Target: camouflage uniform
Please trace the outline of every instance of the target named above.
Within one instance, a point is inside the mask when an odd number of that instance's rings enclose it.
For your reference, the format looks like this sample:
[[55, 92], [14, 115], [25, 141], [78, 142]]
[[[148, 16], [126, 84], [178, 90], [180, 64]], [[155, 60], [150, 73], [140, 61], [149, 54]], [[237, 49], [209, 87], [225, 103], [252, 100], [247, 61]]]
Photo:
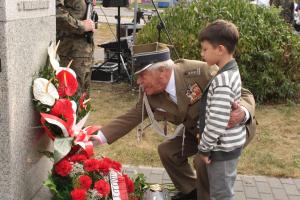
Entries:
[[76, 73], [79, 85], [79, 89], [78, 92], [81, 93], [89, 90], [91, 78], [91, 67], [93, 63], [94, 43], [88, 43], [84, 35], [84, 27], [83, 22], [86, 18], [87, 8], [87, 4], [85, 0], [56, 0], [56, 19], [57, 37], [57, 41], [60, 40], [60, 45], [58, 50], [58, 54], [60, 58], [60, 62], [61, 66], [67, 66], [71, 59], [73, 61], [71, 67]]

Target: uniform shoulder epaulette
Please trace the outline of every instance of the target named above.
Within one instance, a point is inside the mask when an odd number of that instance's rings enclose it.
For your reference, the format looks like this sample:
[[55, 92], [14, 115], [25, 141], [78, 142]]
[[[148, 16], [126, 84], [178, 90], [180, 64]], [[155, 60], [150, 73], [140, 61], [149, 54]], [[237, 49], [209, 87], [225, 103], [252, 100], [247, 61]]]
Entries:
[[174, 61], [175, 64], [179, 63], [183, 63], [184, 61], [184, 59], [179, 59]]

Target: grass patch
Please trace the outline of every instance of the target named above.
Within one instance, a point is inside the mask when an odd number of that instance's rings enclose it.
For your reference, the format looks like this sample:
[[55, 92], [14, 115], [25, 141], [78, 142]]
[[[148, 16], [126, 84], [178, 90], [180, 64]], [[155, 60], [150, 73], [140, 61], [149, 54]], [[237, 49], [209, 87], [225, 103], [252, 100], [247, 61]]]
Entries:
[[[287, 177], [293, 177], [300, 178], [300, 147], [300, 104], [291, 104], [287, 105], [274, 105], [258, 106], [256, 113], [257, 119], [259, 124], [257, 128], [257, 133], [255, 137], [248, 147], [244, 150], [239, 163], [238, 172], [241, 174], [274, 176]], [[150, 127], [145, 130], [145, 136], [139, 144], [136, 139], [136, 128], [128, 134], [111, 145], [105, 145], [96, 148], [97, 154], [108, 156], [125, 164], [136, 165], [143, 165], [157, 167], [161, 167], [160, 160], [157, 151], [157, 145], [165, 139], [152, 131]], [[130, 108], [135, 105], [138, 97], [138, 91], [132, 89], [126, 84], [93, 83], [91, 94], [94, 111], [90, 114], [89, 124], [105, 125], [112, 119], [120, 115]]]

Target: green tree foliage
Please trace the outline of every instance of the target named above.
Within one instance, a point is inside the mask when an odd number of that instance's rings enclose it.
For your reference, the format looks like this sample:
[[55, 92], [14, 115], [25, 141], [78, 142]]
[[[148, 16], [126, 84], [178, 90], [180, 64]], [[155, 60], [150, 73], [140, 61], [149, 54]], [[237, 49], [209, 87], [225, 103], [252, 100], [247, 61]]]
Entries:
[[[162, 17], [169, 31], [180, 57], [190, 59], [201, 59], [198, 38], [198, 33], [208, 23], [218, 19], [223, 19], [228, 20], [236, 24], [240, 32], [240, 40], [235, 55], [240, 68], [241, 73], [244, 86], [253, 92], [257, 101], [261, 103], [284, 101], [288, 99], [295, 99], [300, 97], [300, 37], [294, 34], [294, 31], [291, 25], [287, 24], [280, 15], [281, 10], [275, 7], [267, 8], [249, 4], [249, 1], [243, 0], [196, 0], [189, 4], [182, 3], [175, 7], [166, 10]], [[157, 42], [158, 32], [156, 27], [158, 23], [158, 18], [154, 17], [138, 34], [137, 43]], [[165, 34], [163, 32], [161, 42], [169, 43]], [[172, 59], [177, 59], [173, 51]]]

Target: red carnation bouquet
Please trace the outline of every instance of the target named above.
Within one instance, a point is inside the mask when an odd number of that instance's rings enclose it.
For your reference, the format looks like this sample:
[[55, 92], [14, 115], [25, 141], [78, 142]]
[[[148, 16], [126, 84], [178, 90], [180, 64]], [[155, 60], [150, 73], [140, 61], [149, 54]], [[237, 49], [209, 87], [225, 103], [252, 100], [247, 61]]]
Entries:
[[48, 180], [45, 181], [44, 185], [48, 187], [52, 193], [55, 200], [90, 200], [113, 199], [123, 199], [127, 200], [129, 199], [133, 200], [137, 198], [135, 194], [134, 182], [126, 175], [121, 172], [122, 167], [121, 164], [108, 158], [90, 158], [84, 153], [82, 152], [68, 155], [54, 165], [52, 172], [49, 176]]
[[121, 164], [106, 157], [95, 158], [93, 151], [93, 139], [101, 126], [91, 126], [83, 127], [88, 118], [89, 112], [91, 108], [90, 101], [86, 93], [79, 95], [77, 92], [78, 85], [75, 72], [70, 67], [71, 61], [67, 67], [61, 67], [56, 57], [56, 51], [58, 47], [51, 43], [48, 48], [49, 64], [40, 71], [38, 78], [34, 79], [33, 86], [34, 105], [41, 115], [41, 123], [46, 133], [53, 141], [54, 152], [44, 151], [45, 155], [54, 161], [53, 167], [48, 178], [44, 183], [50, 190], [53, 195], [53, 200], [85, 200], [118, 199], [124, 200], [131, 199], [137, 199], [135, 192], [139, 197], [141, 192], [135, 189], [134, 184], [138, 185], [131, 180], [128, 176], [122, 173], [122, 166]]

